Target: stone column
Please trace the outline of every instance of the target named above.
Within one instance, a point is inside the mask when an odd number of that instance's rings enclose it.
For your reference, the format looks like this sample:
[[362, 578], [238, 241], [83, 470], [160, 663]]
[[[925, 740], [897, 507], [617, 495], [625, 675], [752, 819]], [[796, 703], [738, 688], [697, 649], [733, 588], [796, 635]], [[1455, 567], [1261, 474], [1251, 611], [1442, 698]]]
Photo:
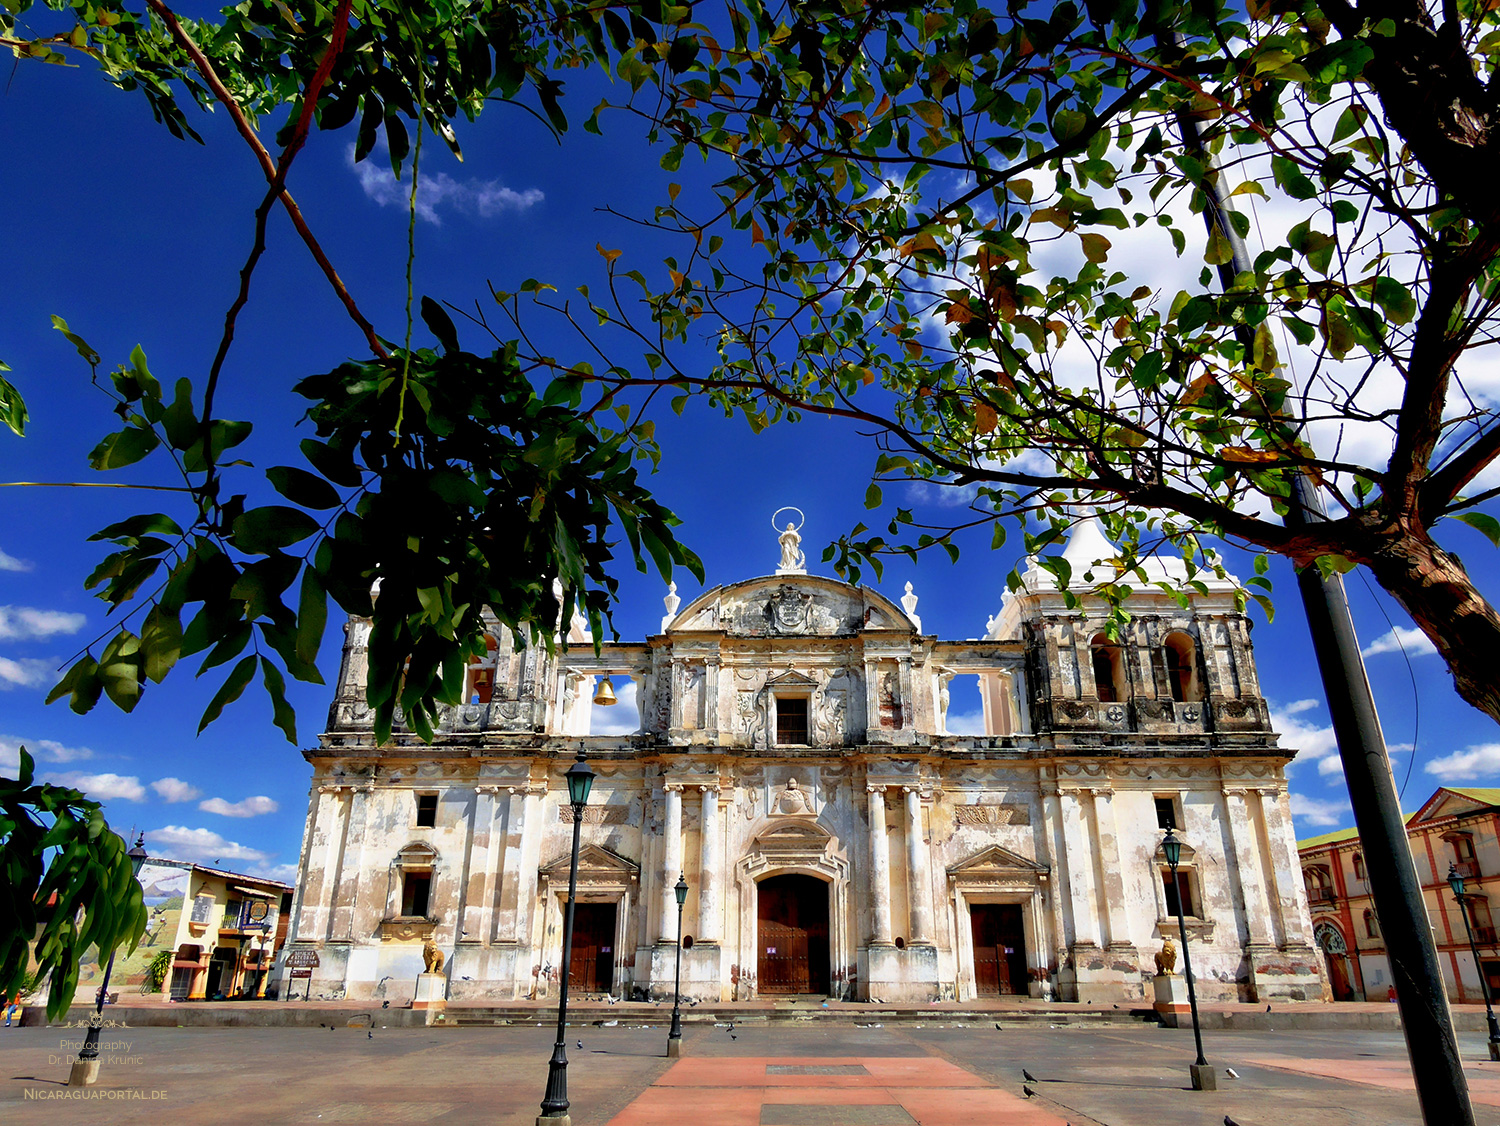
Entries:
[[371, 787], [365, 785], [354, 789], [352, 793], [342, 841], [338, 854], [338, 868], [330, 871], [337, 879], [336, 889], [332, 903], [332, 918], [329, 936], [331, 941], [350, 942], [354, 940], [355, 916], [363, 866], [363, 848], [366, 834]]
[[488, 785], [477, 787], [468, 880], [459, 940], [472, 943], [489, 943], [494, 932], [495, 888], [499, 855], [504, 850], [504, 841], [496, 839], [495, 828], [498, 786]]
[[1304, 925], [1309, 916], [1301, 874], [1301, 868], [1291, 827], [1291, 818], [1286, 791], [1278, 787], [1267, 787], [1259, 789], [1275, 885], [1270, 898], [1280, 916], [1282, 933], [1286, 945], [1311, 946], [1311, 936]]
[[315, 819], [310, 850], [309, 883], [305, 896], [303, 913], [299, 920], [297, 939], [304, 941], [320, 941], [328, 936], [331, 924], [331, 909], [338, 881], [343, 838], [345, 809], [343, 794], [348, 787], [337, 785], [319, 786], [319, 807]]
[[676, 943], [676, 916], [677, 910], [674, 887], [683, 867], [682, 850], [682, 834], [681, 783], [666, 783], [665, 788], [665, 813], [663, 831], [663, 856], [660, 889], [659, 943]]
[[1134, 961], [1136, 956], [1132, 937], [1118, 836], [1118, 829], [1113, 804], [1113, 789], [1102, 788], [1093, 790], [1097, 834], [1103, 878], [1103, 902], [1109, 930], [1108, 944], [1114, 951], [1116, 957], [1125, 956]]
[[719, 681], [721, 668], [720, 659], [716, 656], [708, 656], [704, 662], [704, 729], [708, 734], [716, 739], [720, 728], [719, 703]]
[[1100, 943], [1098, 920], [1094, 907], [1096, 900], [1093, 887], [1093, 851], [1084, 822], [1084, 813], [1078, 791], [1061, 790], [1059, 794], [1069, 889], [1069, 905], [1071, 909], [1074, 944], [1099, 947]]
[[868, 785], [870, 864], [869, 889], [872, 917], [871, 944], [888, 945], [893, 942], [889, 853], [886, 822], [885, 786]]
[[506, 811], [503, 843], [495, 851], [501, 858], [498, 912], [491, 934], [501, 942], [515, 942], [519, 940], [517, 929], [518, 894], [522, 851], [522, 825], [526, 795], [525, 787], [507, 786], [506, 791]]
[[720, 860], [722, 852], [719, 823], [719, 791], [716, 785], [701, 786], [700, 853], [698, 902], [698, 943], [717, 943], [720, 938], [720, 921], [722, 913]]
[[918, 787], [902, 787], [905, 797], [908, 888], [910, 914], [909, 943], [929, 945], [933, 942], [933, 921], [927, 848], [923, 840], [921, 814], [921, 795]]
[[542, 840], [545, 830], [541, 820], [545, 806], [546, 787], [544, 783], [529, 783], [524, 790], [520, 828], [519, 861], [516, 868], [516, 890], [513, 940], [521, 946], [530, 946], [533, 936], [533, 917], [537, 904], [537, 888]]
[[1053, 876], [1047, 894], [1051, 908], [1052, 950], [1060, 967], [1068, 952], [1071, 924], [1064, 911], [1064, 900], [1071, 883], [1067, 863], [1060, 795], [1054, 783], [1044, 783], [1043, 796], [1044, 833]]
[[1273, 942], [1269, 928], [1271, 914], [1262, 879], [1262, 868], [1258, 836], [1248, 804], [1248, 792], [1243, 787], [1225, 788], [1224, 795], [1237, 870], [1240, 898], [1245, 912], [1247, 945], [1269, 947]]

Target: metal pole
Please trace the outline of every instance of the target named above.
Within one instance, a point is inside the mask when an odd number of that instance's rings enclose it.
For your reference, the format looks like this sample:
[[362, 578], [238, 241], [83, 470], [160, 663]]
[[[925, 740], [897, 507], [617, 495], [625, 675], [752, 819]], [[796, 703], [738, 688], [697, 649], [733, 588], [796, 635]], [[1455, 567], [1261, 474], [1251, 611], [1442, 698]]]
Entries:
[[549, 1064], [549, 1075], [544, 1098], [541, 1104], [542, 1118], [568, 1118], [569, 1102], [567, 1090], [567, 1060], [565, 1046], [565, 1033], [573, 931], [580, 838], [583, 819], [581, 807], [575, 804], [568, 898], [565, 916], [561, 978], [556, 1042]]
[[684, 903], [678, 902], [678, 926], [674, 991], [674, 1005], [669, 1036], [668, 1053], [672, 1054], [673, 1041], [680, 1041], [682, 1037], [680, 1010], [680, 984], [682, 941], [682, 922]]
[[1490, 991], [1476, 945], [1470, 918], [1467, 897], [1454, 895], [1464, 921], [1466, 933], [1476, 971], [1479, 977], [1482, 997], [1485, 1003], [1489, 1042], [1490, 1056], [1492, 1060], [1500, 1060], [1500, 1029], [1493, 1010]]
[[[1298, 571], [1298, 584], [1350, 794], [1353, 813], [1370, 876], [1369, 883], [1382, 926], [1419, 1102], [1426, 1126], [1473, 1126], [1474, 1118], [1426, 909], [1408, 842], [1391, 767], [1340, 575], [1323, 576], [1314, 565]], [[1223, 234], [1232, 248], [1232, 261], [1218, 267], [1222, 284], [1229, 289], [1238, 274], [1253, 269], [1248, 253], [1229, 219], [1230, 210], [1215, 161], [1205, 149], [1195, 119], [1181, 111], [1177, 119], [1186, 147], [1206, 163], [1204, 223]], [[1321, 498], [1305, 472], [1293, 474], [1286, 524], [1296, 528], [1327, 520]], [[1157, 43], [1171, 48], [1176, 33], [1162, 33]]]
[[84, 1044], [72, 1066], [68, 1086], [92, 1085], [97, 1079], [99, 1052], [98, 1046], [103, 1018], [102, 1013], [115, 956], [112, 952], [106, 964], [101, 984], [96, 994], [96, 1010], [90, 1021]]
[[1180, 885], [1177, 882], [1177, 866], [1172, 864], [1171, 869], [1177, 904], [1177, 916], [1184, 963], [1184, 973], [1187, 987], [1196, 1051], [1195, 1065], [1200, 1068], [1207, 1066], [1201, 1036], [1194, 980], [1192, 972], [1188, 939], [1185, 923]]

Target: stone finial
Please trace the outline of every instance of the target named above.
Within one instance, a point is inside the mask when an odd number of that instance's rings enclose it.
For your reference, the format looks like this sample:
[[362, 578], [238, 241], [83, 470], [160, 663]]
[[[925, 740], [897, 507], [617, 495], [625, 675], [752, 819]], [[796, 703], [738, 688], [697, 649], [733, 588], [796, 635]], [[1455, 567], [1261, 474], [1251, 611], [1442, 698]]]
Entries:
[[919, 598], [914, 594], [912, 582], [908, 581], [905, 585], [905, 593], [900, 600], [902, 606], [906, 614], [920, 633], [922, 627], [920, 617], [915, 613]]
[[680, 598], [677, 594], [677, 584], [673, 580], [669, 585], [669, 591], [663, 600], [666, 611], [661, 624], [661, 631], [665, 633], [676, 614], [681, 602]]

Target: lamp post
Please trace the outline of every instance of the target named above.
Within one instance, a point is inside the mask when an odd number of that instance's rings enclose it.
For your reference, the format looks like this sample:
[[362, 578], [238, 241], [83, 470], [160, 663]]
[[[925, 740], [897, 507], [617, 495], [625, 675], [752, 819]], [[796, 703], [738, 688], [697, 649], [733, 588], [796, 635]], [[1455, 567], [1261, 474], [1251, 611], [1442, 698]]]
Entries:
[[667, 1058], [678, 1058], [681, 1052], [680, 986], [681, 976], [682, 932], [682, 915], [689, 888], [685, 875], [680, 873], [678, 882], [673, 886], [677, 905], [677, 942], [674, 993], [674, 1005], [667, 1047]]
[[1477, 950], [1465, 895], [1464, 876], [1459, 873], [1455, 864], [1451, 863], [1447, 879], [1464, 921], [1466, 933], [1479, 980], [1486, 1010], [1489, 1055], [1492, 1060], [1500, 1061], [1500, 1028], [1493, 1010], [1489, 986]]
[[1193, 1088], [1197, 1090], [1216, 1090], [1216, 1080], [1214, 1069], [1208, 1065], [1203, 1050], [1196, 997], [1181, 893], [1177, 878], [1182, 844], [1170, 826], [1161, 844], [1171, 875], [1178, 920], [1183, 962], [1196, 1049], [1196, 1060], [1190, 1068]]
[[548, 1082], [537, 1121], [538, 1126], [570, 1126], [565, 1035], [569, 979], [571, 968], [571, 945], [573, 933], [580, 837], [584, 810], [595, 775], [588, 766], [580, 749], [576, 761], [565, 773], [573, 815], [573, 834], [569, 876], [569, 888], [565, 917], [557, 1031], [557, 1037], [549, 1064]]
[[[96, 1011], [91, 1019], [83, 1047], [72, 1065], [68, 1082], [68, 1086], [81, 1086], [92, 1085], [97, 1081], [99, 1070], [99, 1036], [103, 1020], [102, 1011], [106, 999], [109, 980], [112, 972], [115, 954], [112, 949], [96, 997]], [[135, 845], [127, 851], [133, 875], [137, 878], [148, 856], [144, 846], [144, 835], [140, 834]]]

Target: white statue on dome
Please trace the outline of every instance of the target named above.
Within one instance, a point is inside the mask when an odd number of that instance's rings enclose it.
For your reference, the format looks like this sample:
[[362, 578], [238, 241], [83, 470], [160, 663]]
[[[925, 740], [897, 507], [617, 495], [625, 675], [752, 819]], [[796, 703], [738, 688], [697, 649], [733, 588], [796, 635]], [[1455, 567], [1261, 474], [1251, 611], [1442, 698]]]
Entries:
[[[778, 540], [781, 550], [781, 556], [776, 573], [780, 575], [806, 574], [806, 556], [800, 548], [801, 537], [798, 531], [801, 525], [788, 521], [784, 530], [779, 533]], [[789, 507], [777, 510], [772, 519], [772, 527], [776, 529], [776, 519], [782, 511], [796, 511], [805, 520], [801, 510]]]

